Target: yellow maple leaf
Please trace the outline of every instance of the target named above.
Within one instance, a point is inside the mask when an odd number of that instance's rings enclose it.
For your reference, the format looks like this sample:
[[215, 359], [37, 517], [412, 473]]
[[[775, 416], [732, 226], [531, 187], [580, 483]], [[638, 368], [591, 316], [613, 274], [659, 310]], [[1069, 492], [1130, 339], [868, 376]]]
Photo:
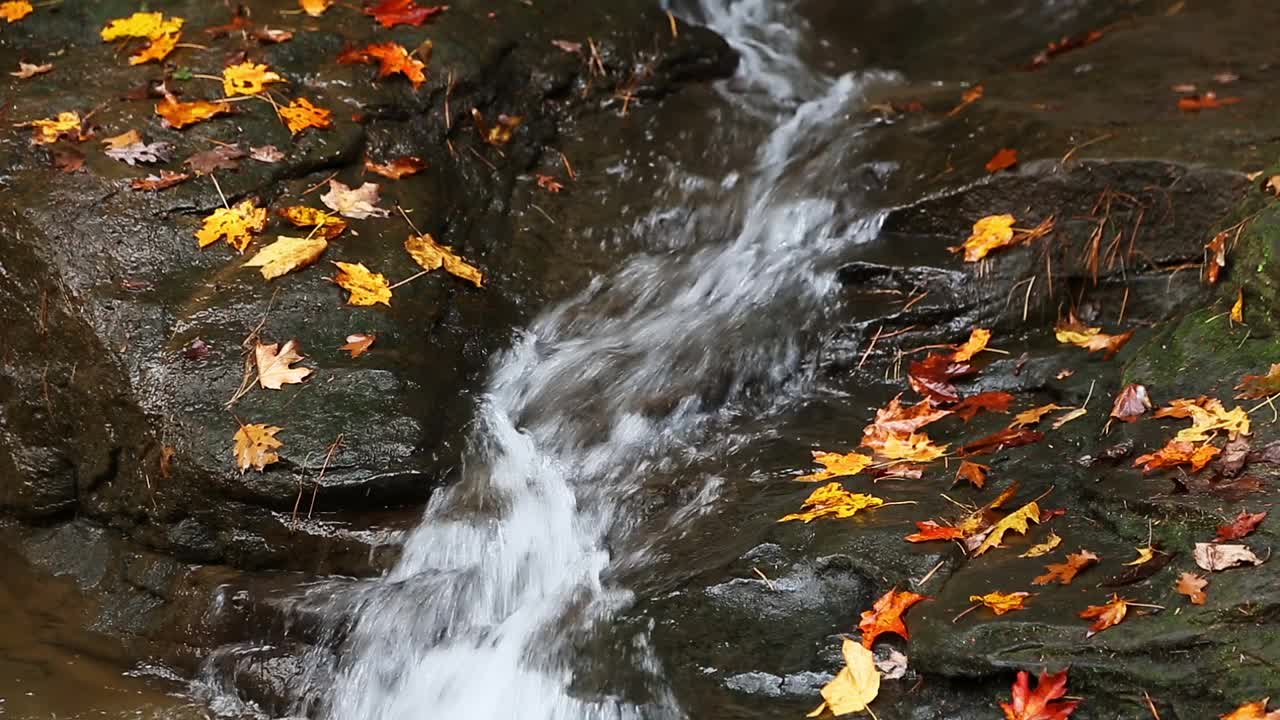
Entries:
[[330, 6], [334, 4], [335, 0], [299, 0], [299, 5], [304, 12], [313, 17], [320, 17]]
[[328, 242], [324, 237], [303, 238], [279, 236], [275, 242], [263, 248], [252, 258], [243, 265], [247, 267], [260, 267], [263, 278], [270, 280], [314, 263], [327, 248]]
[[388, 282], [382, 274], [372, 272], [361, 263], [333, 262], [340, 269], [333, 281], [349, 292], [348, 305], [368, 306], [380, 303], [389, 306], [392, 293]]
[[848, 638], [843, 638], [842, 655], [846, 664], [833, 679], [819, 691], [825, 701], [814, 710], [805, 717], [818, 717], [829, 709], [836, 717], [864, 710], [878, 695], [881, 677], [872, 652]]
[[1040, 523], [1040, 511], [1037, 503], [1033, 501], [1002, 519], [993, 526], [983, 541], [974, 552], [974, 556], [978, 556], [993, 548], [1000, 546], [1005, 533], [1011, 531], [1019, 533], [1026, 533], [1030, 523]]
[[81, 119], [77, 112], [61, 112], [56, 118], [35, 120], [18, 126], [29, 126], [33, 128], [32, 144], [52, 144], [64, 135], [74, 132], [78, 135], [81, 128]]
[[285, 79], [264, 65], [250, 62], [244, 62], [226, 67], [223, 71], [223, 82], [224, 94], [228, 96], [247, 95], [256, 95], [262, 93], [268, 83], [281, 82]]
[[884, 505], [884, 500], [871, 495], [852, 493], [846, 490], [837, 482], [832, 482], [813, 491], [809, 497], [802, 503], [802, 512], [789, 514], [781, 518], [778, 522], [800, 520], [806, 523], [821, 517], [832, 516], [839, 518], [849, 518], [860, 510]]
[[908, 435], [890, 435], [875, 447], [877, 456], [887, 460], [897, 460], [921, 463], [929, 462], [945, 455], [949, 446], [939, 446], [934, 444], [927, 435], [920, 433], [912, 433]]
[[28, 0], [12, 0], [6, 2], [0, 3], [0, 18], [2, 18], [11, 24], [20, 20], [32, 13], [34, 8]]
[[844, 454], [816, 451], [812, 451], [813, 461], [826, 467], [823, 470], [796, 478], [797, 481], [806, 482], [816, 482], [836, 477], [856, 475], [868, 466], [873, 461], [871, 457], [855, 452]]
[[300, 97], [291, 102], [288, 106], [278, 108], [278, 113], [292, 134], [296, 134], [308, 128], [332, 128], [332, 112], [326, 109], [315, 106], [309, 100]]
[[347, 223], [340, 217], [334, 214], [314, 208], [303, 206], [290, 206], [277, 210], [278, 214], [294, 225], [300, 227], [310, 227], [315, 228], [312, 233], [330, 239], [340, 234], [347, 228]]
[[447, 272], [472, 283], [477, 287], [483, 287], [483, 275], [480, 270], [469, 264], [453, 252], [449, 246], [440, 245], [429, 233], [419, 236], [410, 236], [405, 242], [405, 249], [424, 270], [431, 271], [444, 267]]
[[181, 102], [169, 94], [162, 102], [156, 104], [155, 113], [163, 118], [166, 124], [177, 129], [206, 120], [217, 115], [230, 112], [231, 108], [230, 103], [201, 101]]
[[160, 61], [167, 57], [175, 48], [180, 38], [179, 32], [160, 36], [152, 40], [148, 47], [130, 57], [129, 65], [138, 65], [153, 61]]
[[957, 362], [966, 362], [986, 348], [992, 334], [990, 329], [976, 328], [971, 331], [969, 339], [962, 345], [958, 347], [953, 355], [953, 360]]
[[983, 595], [970, 595], [970, 602], [980, 603], [990, 609], [997, 615], [1002, 615], [1008, 612], [1026, 609], [1024, 604], [1027, 598], [1031, 597], [1031, 593], [1025, 592], [1002, 593], [997, 591]]
[[1016, 219], [1010, 214], [986, 216], [980, 219], [973, 225], [971, 236], [962, 244], [965, 262], [978, 262], [993, 250], [1012, 244], [1014, 237], [1013, 225]]
[[305, 358], [298, 351], [299, 346], [296, 340], [289, 340], [282, 347], [277, 343], [267, 344], [255, 343], [255, 359], [260, 387], [267, 389], [281, 390], [283, 384], [295, 384], [303, 382], [314, 370], [303, 367], [290, 367]]
[[265, 208], [258, 208], [252, 199], [247, 199], [229, 208], [219, 208], [205, 219], [201, 228], [195, 232], [200, 248], [205, 247], [224, 237], [229, 245], [243, 253], [252, 239], [253, 233], [262, 231], [267, 221], [267, 212]]
[[111, 41], [122, 38], [142, 38], [155, 39], [165, 35], [177, 34], [185, 21], [179, 17], [166, 18], [161, 12], [137, 12], [126, 18], [113, 20], [106, 25], [101, 32], [101, 36], [104, 41]]
[[279, 458], [275, 450], [283, 446], [283, 442], [274, 437], [283, 428], [261, 424], [246, 424], [241, 426], [234, 436], [235, 443], [234, 454], [238, 468], [243, 472], [251, 467], [262, 472], [267, 465], [277, 462]]
[[1136, 566], [1144, 564], [1153, 560], [1156, 552], [1154, 547], [1148, 546], [1146, 547], [1136, 548], [1138, 555], [1136, 559], [1123, 565], [1127, 566]]

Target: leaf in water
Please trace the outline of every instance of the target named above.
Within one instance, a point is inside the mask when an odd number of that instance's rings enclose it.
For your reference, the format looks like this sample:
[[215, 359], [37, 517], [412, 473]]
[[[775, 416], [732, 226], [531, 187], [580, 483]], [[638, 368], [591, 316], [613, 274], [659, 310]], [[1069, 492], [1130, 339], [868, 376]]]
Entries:
[[926, 399], [942, 403], [954, 403], [960, 401], [960, 395], [950, 380], [974, 373], [973, 369], [968, 363], [956, 362], [951, 354], [933, 353], [921, 361], [913, 361], [909, 367], [908, 378], [911, 388]]
[[1126, 618], [1128, 603], [1133, 601], [1118, 596], [1118, 594], [1113, 594], [1109, 602], [1101, 606], [1090, 606], [1079, 614], [1080, 618], [1096, 620], [1089, 629], [1086, 637], [1091, 637], [1122, 622]]
[[345, 344], [339, 347], [340, 350], [347, 351], [352, 359], [356, 358], [368, 351], [376, 339], [376, 335], [372, 333], [358, 333], [347, 336]]
[[1185, 572], [1180, 575], [1175, 587], [1176, 591], [1181, 594], [1186, 595], [1192, 604], [1201, 605], [1205, 604], [1206, 600], [1206, 594], [1204, 590], [1208, 583], [1206, 579], [1199, 575], [1189, 572]]
[[1132, 338], [1133, 331], [1117, 335], [1113, 335], [1102, 333], [1100, 328], [1087, 326], [1080, 322], [1074, 315], [1070, 315], [1066, 321], [1058, 323], [1055, 327], [1055, 335], [1059, 343], [1076, 345], [1091, 352], [1104, 351], [1104, 359], [1110, 359]]
[[163, 118], [166, 125], [178, 129], [209, 119], [218, 115], [231, 112], [231, 104], [226, 102], [212, 102], [204, 101], [180, 102], [171, 95], [166, 95], [164, 99], [155, 105], [155, 113]]
[[1006, 413], [1014, 398], [1010, 393], [999, 391], [990, 391], [976, 394], [965, 398], [950, 408], [952, 413], [966, 422], [970, 421], [981, 411], [997, 413]]
[[1067, 720], [1080, 703], [1076, 700], [1062, 701], [1067, 691], [1067, 671], [1052, 675], [1043, 672], [1039, 675], [1036, 688], [1033, 692], [1030, 688], [1028, 672], [1019, 671], [1012, 689], [1011, 703], [1000, 702], [1000, 707], [1004, 711], [1006, 720]]
[[372, 272], [361, 263], [333, 262], [339, 269], [338, 275], [334, 278], [334, 282], [349, 292], [348, 304], [358, 306], [370, 306], [376, 304], [390, 305], [392, 294], [389, 283], [382, 274]]
[[1232, 322], [1244, 324], [1243, 309], [1244, 305], [1243, 288], [1239, 287], [1237, 291], [1237, 298], [1230, 311], [1230, 318]]
[[196, 175], [203, 176], [211, 174], [217, 170], [238, 170], [240, 160], [246, 154], [236, 145], [221, 145], [210, 150], [196, 153], [187, 158], [184, 162]]
[[858, 628], [862, 631], [862, 647], [870, 649], [879, 635], [886, 633], [896, 634], [905, 639], [909, 639], [908, 631], [901, 617], [912, 605], [929, 598], [909, 591], [899, 591], [895, 588], [886, 593], [875, 602], [872, 610], [862, 612]]
[[225, 237], [227, 243], [242, 254], [252, 240], [254, 234], [263, 230], [267, 221], [267, 209], [257, 207], [254, 201], [251, 197], [229, 208], [220, 208], [204, 219], [202, 227], [195, 232], [199, 247], [203, 248]]
[[407, 176], [416, 175], [426, 168], [426, 163], [418, 157], [412, 156], [403, 156], [384, 164], [374, 162], [366, 158], [365, 163], [365, 169], [387, 178], [397, 180]]
[[832, 482], [813, 491], [802, 504], [802, 512], [785, 515], [777, 522], [785, 522], [799, 520], [807, 523], [815, 519], [824, 517], [847, 518], [864, 509], [877, 507], [885, 503], [882, 499], [869, 495], [852, 493], [844, 489], [839, 482]]
[[345, 64], [379, 62], [378, 78], [385, 78], [398, 73], [407, 78], [416, 90], [426, 81], [425, 63], [412, 56], [402, 45], [391, 42], [371, 44], [361, 50], [348, 50], [339, 55], [338, 62]]
[[1007, 169], [1017, 164], [1018, 160], [1018, 153], [1016, 149], [1006, 148], [1002, 148], [985, 165], [986, 170], [990, 173], [995, 173], [1001, 170]]
[[870, 651], [845, 637], [842, 644], [842, 654], [846, 664], [831, 681], [820, 690], [824, 702], [806, 716], [817, 717], [829, 709], [835, 717], [866, 710], [868, 705], [878, 694], [880, 683], [880, 673], [875, 664], [874, 657]]
[[1083, 549], [1079, 552], [1068, 555], [1065, 563], [1046, 565], [1046, 573], [1035, 578], [1032, 582], [1036, 585], [1045, 585], [1055, 582], [1064, 585], [1069, 585], [1080, 572], [1101, 560], [1098, 555]]
[[81, 118], [77, 112], [61, 112], [54, 118], [39, 119], [18, 125], [19, 127], [26, 126], [35, 128], [31, 140], [32, 144], [51, 144], [57, 142], [61, 137], [74, 135], [73, 139], [79, 141], [81, 137]]
[[824, 469], [814, 473], [797, 477], [796, 481], [809, 482], [816, 482], [838, 477], [856, 475], [871, 464], [872, 458], [855, 452], [844, 454], [816, 451], [811, 451], [814, 462], [824, 466]]
[[1029, 524], [1040, 523], [1040, 512], [1038, 504], [1033, 501], [1005, 517], [994, 525], [974, 552], [974, 556], [980, 556], [989, 550], [1000, 546], [1005, 533], [1012, 531], [1017, 533], [1024, 534], [1029, 530]]
[[299, 0], [299, 5], [304, 12], [313, 17], [318, 17], [324, 14], [327, 9], [334, 4], [335, 0]]
[[1273, 395], [1280, 394], [1280, 362], [1272, 365], [1266, 375], [1246, 375], [1241, 378], [1241, 383], [1234, 388], [1239, 391], [1236, 396], [1237, 399], [1259, 399], [1268, 397]]
[[1021, 558], [1031, 558], [1044, 556], [1058, 547], [1062, 543], [1062, 538], [1055, 533], [1051, 531], [1048, 538], [1043, 542], [1034, 546], [1018, 556]]
[[179, 33], [185, 21], [179, 17], [165, 17], [161, 12], [137, 12], [128, 17], [110, 21], [101, 32], [102, 41], [108, 42], [123, 38], [139, 38], [154, 39], [164, 36]]
[[558, 180], [552, 176], [541, 174], [536, 174], [536, 184], [540, 187], [552, 193], [559, 193], [564, 189], [564, 185]]
[[1226, 569], [1248, 565], [1256, 566], [1262, 564], [1262, 559], [1258, 558], [1251, 549], [1246, 546], [1237, 544], [1232, 545], [1211, 543], [1196, 543], [1193, 556], [1197, 565], [1202, 569], [1214, 572]]
[[962, 539], [968, 534], [963, 528], [938, 524], [933, 521], [916, 521], [917, 532], [907, 536], [903, 539], [913, 543], [934, 541], [946, 541]]
[[337, 180], [329, 180], [329, 191], [321, 196], [321, 201], [327, 206], [345, 217], [356, 219], [366, 219], [370, 217], [387, 217], [390, 212], [376, 206], [379, 201], [379, 185], [365, 182], [359, 188], [353, 189]]
[[437, 243], [429, 233], [419, 236], [408, 236], [404, 245], [406, 250], [417, 264], [427, 271], [432, 271], [443, 267], [448, 273], [467, 281], [478, 287], [483, 287], [483, 274], [452, 251], [450, 247]]
[[270, 280], [314, 263], [322, 255], [328, 244], [327, 240], [322, 237], [304, 238], [279, 236], [275, 242], [263, 248], [243, 265], [247, 267], [258, 267], [264, 279]]
[[1220, 542], [1240, 539], [1249, 535], [1255, 531], [1260, 524], [1267, 516], [1268, 512], [1251, 513], [1242, 510], [1237, 516], [1234, 521], [1229, 524], [1223, 525], [1218, 528], [1215, 540]]
[[279, 457], [275, 451], [284, 444], [274, 436], [283, 428], [261, 424], [247, 424], [241, 426], [234, 436], [235, 445], [234, 454], [238, 468], [243, 472], [251, 468], [262, 472], [266, 466], [278, 461]]
[[305, 98], [300, 97], [293, 100], [288, 106], [278, 107], [278, 114], [292, 134], [296, 135], [306, 129], [311, 128], [323, 129], [332, 127], [332, 112], [326, 109], [318, 107]]
[[990, 609], [997, 615], [1002, 615], [1012, 611], [1026, 609], [1024, 603], [1030, 597], [1032, 593], [1024, 592], [1003, 593], [998, 591], [982, 595], [970, 595], [970, 602], [979, 603]]
[[898, 400], [900, 396], [892, 399], [885, 408], [877, 410], [875, 420], [864, 429], [862, 445], [874, 449], [880, 446], [891, 436], [908, 436], [923, 427], [949, 415], [950, 411], [937, 408], [927, 399], [913, 406], [903, 407]]
[[297, 384], [302, 382], [314, 371], [310, 368], [300, 367], [296, 368], [291, 366], [305, 358], [298, 351], [298, 344], [296, 340], [288, 340], [281, 349], [278, 343], [267, 344], [255, 343], [255, 358], [259, 384], [265, 389], [281, 390], [283, 384]]
[[153, 38], [147, 47], [129, 58], [129, 65], [138, 65], [150, 62], [159, 62], [165, 59], [176, 48], [181, 35], [176, 32]]

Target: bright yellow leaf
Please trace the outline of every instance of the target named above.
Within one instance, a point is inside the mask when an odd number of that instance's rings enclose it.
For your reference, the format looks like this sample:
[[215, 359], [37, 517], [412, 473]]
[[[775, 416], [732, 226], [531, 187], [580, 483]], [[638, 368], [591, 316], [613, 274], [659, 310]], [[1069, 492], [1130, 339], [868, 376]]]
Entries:
[[970, 595], [970, 602], [980, 603], [990, 609], [997, 615], [1002, 615], [1008, 612], [1026, 609], [1024, 604], [1027, 598], [1031, 597], [1031, 593], [1025, 592], [1017, 592], [1009, 593], [994, 592], [984, 595]]
[[806, 523], [818, 518], [829, 516], [840, 518], [849, 518], [862, 509], [872, 508], [885, 504], [882, 499], [870, 495], [853, 493], [846, 490], [837, 482], [832, 482], [813, 491], [809, 497], [802, 503], [802, 511], [784, 516], [778, 522], [800, 520]]
[[299, 0], [300, 7], [309, 15], [313, 17], [320, 17], [336, 0]]
[[175, 48], [180, 38], [180, 33], [162, 35], [152, 40], [148, 47], [130, 57], [129, 65], [138, 65], [153, 61], [159, 62], [167, 57]]
[[797, 481], [806, 482], [814, 482], [826, 480], [836, 477], [856, 475], [871, 464], [872, 458], [855, 452], [844, 454], [816, 451], [812, 452], [814, 462], [826, 466], [823, 470], [796, 478]]
[[886, 460], [899, 460], [909, 462], [926, 463], [941, 457], [946, 454], [948, 447], [935, 445], [928, 436], [922, 433], [912, 433], [906, 436], [892, 435], [886, 438], [876, 448], [876, 455]]
[[268, 83], [282, 82], [283, 78], [265, 65], [248, 62], [244, 62], [226, 67], [223, 72], [223, 84], [224, 94], [228, 96], [247, 95], [256, 95], [262, 93]]
[[278, 108], [278, 113], [292, 134], [296, 134], [308, 128], [332, 128], [332, 112], [326, 109], [315, 106], [305, 98], [297, 98], [287, 106]]
[[22, 19], [33, 12], [33, 7], [28, 0], [14, 0], [0, 3], [0, 18], [2, 18], [11, 24]]
[[991, 329], [976, 328], [971, 331], [969, 339], [954, 352], [952, 359], [957, 362], [966, 362], [986, 348], [991, 336]]
[[224, 237], [229, 245], [243, 253], [252, 239], [254, 233], [262, 231], [267, 221], [267, 212], [265, 208], [258, 208], [252, 199], [247, 199], [229, 208], [219, 208], [205, 219], [201, 228], [195, 232], [200, 248], [205, 247]]
[[1218, 432], [1226, 432], [1232, 440], [1238, 435], [1250, 435], [1251, 427], [1249, 417], [1246, 411], [1240, 406], [1228, 412], [1219, 399], [1203, 396], [1195, 399], [1182, 398], [1174, 400], [1168, 405], [1156, 411], [1153, 417], [1157, 418], [1170, 417], [1192, 419], [1192, 426], [1179, 431], [1175, 437], [1176, 441], [1193, 443], [1208, 440]]
[[388, 282], [382, 274], [372, 272], [361, 263], [356, 264], [340, 262], [333, 262], [339, 269], [339, 273], [334, 280], [339, 286], [349, 291], [348, 304], [359, 306], [368, 306], [380, 303], [389, 306], [392, 293]]
[[324, 237], [300, 238], [296, 237], [280, 236], [275, 242], [263, 248], [252, 258], [243, 265], [247, 267], [260, 267], [263, 278], [270, 280], [314, 263], [327, 248], [328, 242]]
[[978, 556], [993, 548], [1000, 546], [1005, 533], [1011, 531], [1019, 533], [1027, 533], [1030, 523], [1040, 523], [1040, 512], [1037, 502], [1031, 502], [997, 522], [991, 529], [984, 540], [975, 551], [973, 555]]
[[453, 252], [449, 246], [440, 245], [429, 233], [419, 236], [410, 236], [405, 242], [405, 249], [422, 268], [428, 271], [432, 271], [442, 267], [448, 272], [472, 283], [477, 287], [482, 287], [483, 275], [480, 270], [469, 264]]
[[295, 226], [315, 228], [314, 234], [330, 239], [342, 233], [347, 228], [347, 223], [340, 217], [334, 214], [314, 208], [303, 206], [290, 206], [277, 210], [278, 214]]
[[101, 32], [101, 36], [104, 41], [111, 41], [122, 38], [143, 38], [154, 39], [167, 35], [176, 35], [183, 25], [184, 19], [177, 17], [165, 18], [161, 12], [137, 12], [127, 18], [112, 20]]
[[817, 717], [829, 709], [835, 717], [865, 710], [870, 702], [877, 697], [880, 686], [881, 675], [876, 666], [872, 652], [846, 637], [842, 645], [842, 652], [846, 665], [820, 692], [824, 701], [819, 707], [809, 713], [806, 717]]
[[235, 446], [234, 453], [238, 467], [242, 473], [251, 467], [259, 471], [264, 470], [265, 466], [276, 462], [280, 459], [275, 451], [284, 444], [274, 436], [283, 428], [261, 424], [245, 424], [234, 434]]
[[1016, 219], [1010, 214], [988, 216], [980, 219], [973, 225], [971, 236], [963, 244], [965, 262], [978, 262], [993, 250], [1012, 244], [1014, 237], [1013, 225]]
[[34, 128], [32, 144], [52, 144], [63, 136], [74, 132], [78, 136], [81, 129], [81, 119], [77, 112], [62, 112], [55, 118], [34, 120], [19, 126], [29, 126]]
[[1136, 566], [1144, 564], [1151, 561], [1154, 557], [1157, 551], [1151, 546], [1136, 548], [1138, 555], [1136, 559], [1130, 562], [1123, 564], [1127, 566]]

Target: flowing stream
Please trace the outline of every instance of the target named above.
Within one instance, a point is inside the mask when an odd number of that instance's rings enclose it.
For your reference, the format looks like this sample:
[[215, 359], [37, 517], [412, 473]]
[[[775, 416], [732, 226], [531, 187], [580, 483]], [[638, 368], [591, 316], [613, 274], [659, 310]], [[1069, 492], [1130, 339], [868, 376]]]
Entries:
[[[767, 119], [771, 128], [751, 165], [713, 182], [718, 200], [696, 210], [665, 253], [638, 255], [573, 299], [543, 314], [494, 365], [459, 482], [435, 495], [393, 572], [357, 590], [347, 652], [325, 711], [336, 720], [406, 720], [420, 717], [493, 719], [684, 718], [643, 635], [635, 638], [625, 672], [643, 675], [643, 698], [617, 691], [580, 692], [575, 686], [585, 665], [609, 680], [616, 659], [582, 656], [577, 647], [632, 602], [618, 569], [644, 567], [653, 542], [640, 496], [647, 477], [674, 474], [695, 458], [713, 456], [735, 439], [722, 429], [735, 414], [776, 412], [807, 380], [803, 347], [830, 294], [833, 277], [823, 258], [874, 233], [877, 217], [858, 218], [823, 182], [850, 155], [857, 140], [842, 112], [868, 82], [883, 82], [885, 76], [849, 75], [830, 79], [805, 67], [797, 52], [805, 29], [792, 24], [786, 4], [764, 0], [703, 0], [672, 9], [723, 34], [743, 54], [739, 74], [720, 89], [732, 111]], [[682, 523], [720, 489], [714, 477], [680, 477], [698, 488], [682, 507], [668, 508], [662, 524]]]

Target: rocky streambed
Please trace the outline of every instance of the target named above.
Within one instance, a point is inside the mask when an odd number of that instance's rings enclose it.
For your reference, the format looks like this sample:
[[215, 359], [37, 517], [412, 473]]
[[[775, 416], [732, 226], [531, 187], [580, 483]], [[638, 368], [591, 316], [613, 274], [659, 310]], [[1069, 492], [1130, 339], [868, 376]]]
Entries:
[[[9, 125], [77, 109], [103, 137], [134, 129], [175, 146], [174, 161], [215, 147], [277, 145], [281, 162], [253, 161], [149, 195], [127, 188], [141, 172], [79, 142], [85, 169], [64, 173], [23, 128], [5, 132], [0, 292], [8, 320], [0, 330], [0, 491], [5, 545], [17, 557], [5, 602], [48, 628], [0, 650], [2, 713], [130, 714], [121, 694], [175, 716], [209, 703], [223, 714], [324, 714], [332, 673], [346, 672], [373, 579], [403, 564], [401, 546], [433, 493], [473, 481], [476, 416], [500, 356], [560, 303], [554, 342], [594, 342], [609, 319], [623, 326], [604, 369], [586, 363], [523, 406], [525, 427], [553, 417], [577, 446], [624, 458], [628, 485], [601, 471], [577, 492], [580, 509], [610, 503], [626, 509], [601, 537], [612, 558], [601, 582], [621, 592], [607, 623], [565, 631], [571, 695], [727, 718], [789, 717], [809, 710], [839, 664], [839, 639], [885, 590], [905, 587], [932, 597], [907, 614], [911, 640], [881, 640], [908, 656], [907, 676], [883, 684], [878, 717], [992, 718], [1016, 670], [1068, 669], [1083, 718], [1210, 717], [1278, 691], [1277, 576], [1271, 563], [1212, 574], [1207, 604], [1193, 607], [1172, 588], [1197, 543], [1243, 510], [1266, 511], [1279, 494], [1274, 466], [1141, 473], [1132, 458], [1163, 445], [1176, 423], [1106, 423], [1113, 396], [1128, 383], [1144, 383], [1157, 403], [1206, 394], [1230, 401], [1241, 375], [1265, 373], [1275, 359], [1276, 208], [1261, 187], [1280, 145], [1269, 123], [1276, 97], [1264, 27], [1278, 14], [1263, 3], [1049, 3], [1012, 10], [963, 1], [927, 12], [910, 3], [674, 4], [671, 12], [639, 0], [589, 7], [539, 0], [532, 3], [457, 3], [427, 26], [384, 29], [348, 7], [312, 19], [285, 2], [250, 2], [253, 22], [295, 31], [285, 44], [200, 34], [233, 18], [223, 5], [165, 2], [195, 44], [161, 65], [132, 66], [97, 30], [139, 8], [125, 1], [48, 7], [2, 29], [0, 65], [52, 61], [52, 73], [7, 82], [4, 118]], [[1037, 443], [995, 455], [988, 488], [952, 487], [953, 468], [930, 465], [919, 479], [847, 478], [846, 486], [904, 503], [850, 519], [778, 524], [813, 488], [793, 482], [815, 449], [852, 451], [875, 410], [906, 389], [904, 352], [963, 340], [975, 326], [993, 329], [993, 348], [962, 392], [1010, 391], [1019, 410], [1050, 402], [1089, 410]], [[380, 182], [384, 200], [486, 272], [483, 290], [435, 273], [397, 288], [389, 308], [352, 308], [321, 266], [267, 283], [228, 247], [197, 248], [192, 232], [223, 200], [312, 205], [327, 179]], [[291, 135], [264, 105], [177, 132], [159, 123], [149, 85], [205, 97], [208, 76], [242, 55], [274, 67], [300, 92], [335, 110], [333, 129]], [[971, 559], [955, 545], [904, 543], [916, 520], [954, 516], [956, 503], [982, 505], [1010, 482], [1063, 514], [999, 551]], [[362, 220], [324, 259], [366, 263], [397, 281], [417, 271], [403, 252], [404, 218]], [[251, 342], [297, 339], [317, 372], [304, 386], [237, 395]], [[1030, 224], [1054, 216], [1053, 234], [970, 265], [951, 253], [979, 217], [1007, 212]], [[430, 80], [421, 88], [334, 60], [345, 47], [392, 39], [412, 49], [431, 39]], [[1070, 587], [1032, 588], [1043, 562], [1017, 556], [1052, 530], [1065, 540], [1055, 557], [1086, 547], [1104, 560]], [[241, 421], [283, 426], [281, 461], [260, 473], [235, 468], [231, 439]], [[1052, 326], [1068, 312], [1133, 338], [1110, 360], [1054, 341]], [[1115, 592], [1155, 606], [1088, 640], [1077, 612]], [[1028, 611], [954, 619], [976, 593], [1035, 589]], [[428, 170], [393, 182], [366, 174], [364, 158], [422, 157]], [[958, 445], [1007, 425], [1009, 417], [986, 415], [929, 432]], [[471, 111], [525, 118], [507, 146], [488, 144]], [[1205, 244], [1227, 229], [1231, 248], [1216, 286], [1204, 282]], [[1170, 555], [1151, 575], [1125, 576], [1136, 548], [1152, 544]], [[1047, 43], [1093, 31], [1101, 38], [1025, 69]], [[1250, 401], [1255, 449], [1275, 439], [1272, 408]], [[1178, 97], [1211, 92], [1240, 102], [1192, 113], [1178, 109]], [[637, 423], [666, 433], [629, 456], [620, 437]], [[377, 333], [375, 348], [358, 359], [336, 349], [350, 333]], [[1018, 165], [992, 174], [983, 165], [1002, 147], [1018, 149]], [[1246, 542], [1264, 556], [1277, 535], [1268, 520]], [[53, 669], [64, 655], [93, 670], [66, 674]], [[1244, 325], [1227, 318], [1238, 291], [1244, 298]], [[449, 511], [510, 514], [477, 501]], [[541, 174], [566, 185], [556, 194], [537, 182]], [[94, 686], [119, 674], [110, 697]], [[956, 107], [979, 84], [982, 98]]]

